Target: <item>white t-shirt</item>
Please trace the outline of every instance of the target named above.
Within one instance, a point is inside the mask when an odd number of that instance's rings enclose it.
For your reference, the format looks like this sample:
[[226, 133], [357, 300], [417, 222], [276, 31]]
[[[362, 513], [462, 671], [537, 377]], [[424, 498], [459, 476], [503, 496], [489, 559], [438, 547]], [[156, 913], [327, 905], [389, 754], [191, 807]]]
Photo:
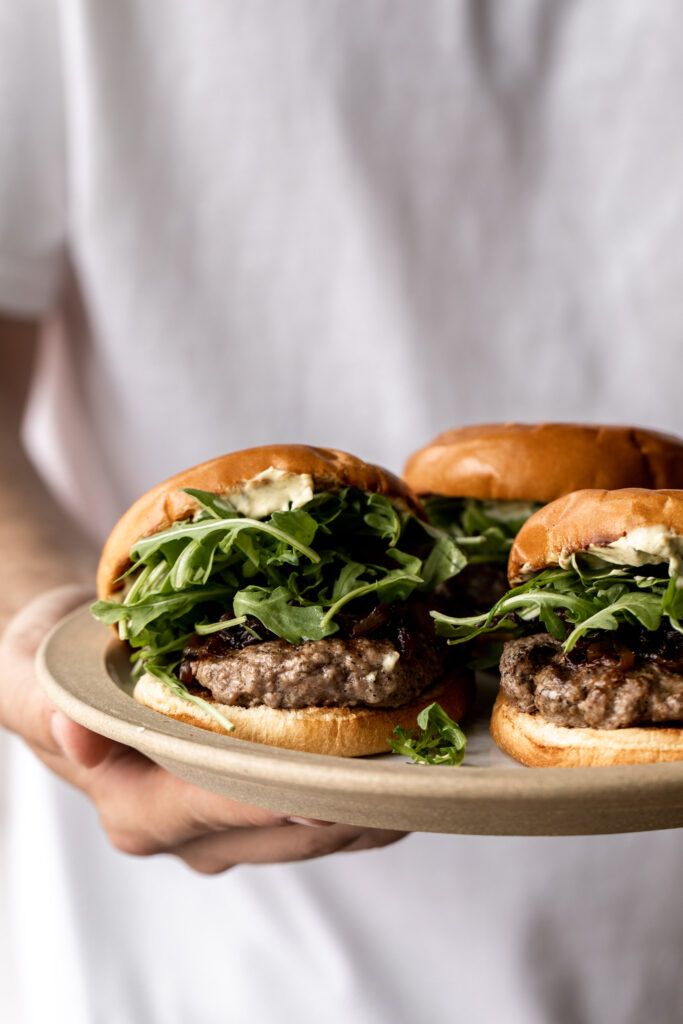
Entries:
[[[476, 3], [225, 0], [23, 0], [0, 11], [0, 309], [55, 316], [45, 344], [26, 434], [36, 459], [69, 508], [100, 539], [129, 502], [160, 478], [223, 451], [278, 439], [342, 447], [400, 470], [405, 455], [443, 427], [504, 418], [627, 421], [682, 432], [680, 352], [683, 317], [683, 79], [679, 57], [683, 12], [677, 2]], [[355, 1021], [359, 1024], [450, 1019], [518, 1024], [603, 1022], [670, 1024], [680, 1008], [683, 929], [683, 835], [679, 831], [610, 837], [514, 839], [415, 835], [390, 848], [296, 865], [238, 869], [218, 878], [198, 877], [173, 858], [134, 859], [110, 850], [88, 801], [52, 777], [19, 745], [13, 751], [10, 827], [11, 928], [25, 1021], [82, 1024]]]

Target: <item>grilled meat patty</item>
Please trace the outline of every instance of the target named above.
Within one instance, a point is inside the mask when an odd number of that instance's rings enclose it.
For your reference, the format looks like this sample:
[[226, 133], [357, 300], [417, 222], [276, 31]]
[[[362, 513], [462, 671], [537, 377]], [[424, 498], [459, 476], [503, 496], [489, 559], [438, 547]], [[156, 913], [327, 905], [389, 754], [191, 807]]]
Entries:
[[343, 623], [345, 636], [334, 636], [318, 641], [308, 641], [296, 646], [267, 632], [258, 621], [245, 623], [258, 637], [244, 629], [246, 637], [226, 630], [210, 640], [198, 637], [187, 646], [179, 677], [185, 685], [198, 685], [210, 691], [214, 699], [226, 704], [245, 706], [264, 704], [274, 708], [299, 708], [311, 706], [366, 706], [374, 708], [390, 708], [405, 705], [444, 673], [447, 648], [435, 635], [426, 609], [404, 607], [399, 613], [379, 607], [352, 623]]
[[546, 632], [506, 642], [500, 664], [501, 687], [507, 698], [520, 710], [532, 714], [538, 712], [550, 721], [561, 726], [615, 729], [644, 724], [683, 721], [683, 636], [672, 630], [661, 629], [655, 632], [614, 633], [597, 640], [581, 640], [569, 655], [565, 655], [561, 643]]

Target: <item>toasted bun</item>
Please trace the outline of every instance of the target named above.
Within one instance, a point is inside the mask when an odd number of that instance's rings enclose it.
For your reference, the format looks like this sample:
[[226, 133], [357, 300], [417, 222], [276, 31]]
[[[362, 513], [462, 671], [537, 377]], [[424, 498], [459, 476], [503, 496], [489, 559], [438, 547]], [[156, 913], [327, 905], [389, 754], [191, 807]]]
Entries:
[[661, 527], [666, 533], [676, 536], [683, 535], [683, 490], [649, 490], [638, 488], [625, 488], [620, 490], [582, 490], [562, 497], [542, 508], [532, 515], [523, 526], [514, 541], [508, 562], [508, 577], [511, 584], [523, 582], [542, 569], [563, 564], [573, 553], [586, 550], [592, 545], [603, 547], [642, 527]]
[[446, 431], [410, 457], [405, 465], [404, 478], [418, 495], [436, 493], [452, 497], [540, 502], [545, 503], [569, 492], [586, 488], [661, 487], [683, 487], [683, 440], [653, 431], [628, 427], [553, 423], [541, 424], [504, 423], [472, 426]]
[[665, 726], [643, 726], [617, 729], [569, 728], [556, 725], [540, 715], [523, 712], [514, 707], [503, 694], [499, 693], [492, 712], [490, 730], [495, 742], [503, 751], [522, 763], [531, 767], [600, 766], [664, 762], [683, 760], [683, 729]]
[[[246, 708], [227, 705], [212, 701], [235, 727], [232, 737], [295, 750], [346, 757], [388, 752], [387, 741], [396, 726], [414, 729], [418, 713], [432, 701], [438, 700], [446, 712], [455, 720], [461, 720], [469, 706], [473, 687], [471, 674], [464, 670], [457, 670], [433, 684], [411, 703], [401, 708], [392, 709], [344, 708], [340, 707], [292, 709], [275, 709], [264, 705]], [[200, 728], [219, 733], [226, 732], [211, 715], [189, 701], [176, 697], [161, 681], [144, 674], [135, 686], [133, 697], [142, 704], [165, 715]]]
[[108, 598], [118, 589], [115, 582], [128, 567], [131, 547], [140, 539], [165, 530], [174, 523], [191, 517], [198, 509], [197, 501], [183, 492], [183, 488], [193, 488], [220, 494], [252, 479], [271, 467], [286, 472], [311, 475], [315, 491], [336, 490], [349, 486], [386, 496], [419, 515], [424, 515], [420, 502], [402, 480], [385, 469], [365, 462], [352, 455], [335, 450], [301, 445], [280, 444], [253, 448], [220, 456], [176, 475], [153, 488], [134, 503], [115, 526], [104, 547], [97, 574], [97, 589], [99, 598]]

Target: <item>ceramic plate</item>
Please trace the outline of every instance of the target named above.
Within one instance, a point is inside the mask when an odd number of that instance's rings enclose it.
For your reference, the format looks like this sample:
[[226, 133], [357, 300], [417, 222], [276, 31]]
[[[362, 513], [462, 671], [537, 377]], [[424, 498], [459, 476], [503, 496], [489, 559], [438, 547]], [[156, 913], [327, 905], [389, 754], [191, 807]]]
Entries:
[[488, 734], [488, 714], [495, 694], [496, 680], [480, 676], [478, 701], [467, 727], [468, 743], [466, 760], [461, 767], [416, 766], [393, 754], [354, 759], [300, 753], [217, 735], [173, 720], [137, 704], [131, 697], [127, 650], [83, 607], [59, 623], [42, 644], [37, 663], [42, 686], [52, 703], [82, 725], [135, 748], [177, 776], [219, 794], [286, 813], [360, 825], [415, 831], [501, 835], [574, 835], [651, 830], [683, 826], [683, 763], [595, 768], [525, 768], [499, 751]]

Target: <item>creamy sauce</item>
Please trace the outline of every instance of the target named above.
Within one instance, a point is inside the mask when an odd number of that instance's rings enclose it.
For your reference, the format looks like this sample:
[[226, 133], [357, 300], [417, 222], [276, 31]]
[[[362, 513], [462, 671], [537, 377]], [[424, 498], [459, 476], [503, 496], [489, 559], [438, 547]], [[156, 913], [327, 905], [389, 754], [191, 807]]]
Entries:
[[[670, 576], [683, 576], [683, 537], [670, 533], [665, 526], [646, 526], [636, 528], [608, 545], [604, 546], [591, 545], [586, 551], [588, 555], [603, 562], [619, 565], [627, 565], [637, 567], [649, 564], [668, 563]], [[570, 567], [571, 555], [565, 555], [560, 560], [561, 568]]]
[[[296, 474], [270, 467], [252, 479], [244, 482], [239, 486], [228, 490], [222, 495], [237, 511], [249, 518], [264, 519], [276, 511], [300, 507], [313, 498], [313, 482], [310, 474]], [[120, 588], [110, 595], [110, 599], [120, 603], [124, 602], [138, 576], [137, 572], [126, 578]], [[201, 509], [194, 514], [193, 521], [201, 514]]]
[[277, 511], [300, 507], [313, 498], [313, 478], [307, 474], [296, 474], [269, 467], [257, 476], [235, 488], [225, 491], [223, 497], [241, 513], [250, 518], [263, 519]]

